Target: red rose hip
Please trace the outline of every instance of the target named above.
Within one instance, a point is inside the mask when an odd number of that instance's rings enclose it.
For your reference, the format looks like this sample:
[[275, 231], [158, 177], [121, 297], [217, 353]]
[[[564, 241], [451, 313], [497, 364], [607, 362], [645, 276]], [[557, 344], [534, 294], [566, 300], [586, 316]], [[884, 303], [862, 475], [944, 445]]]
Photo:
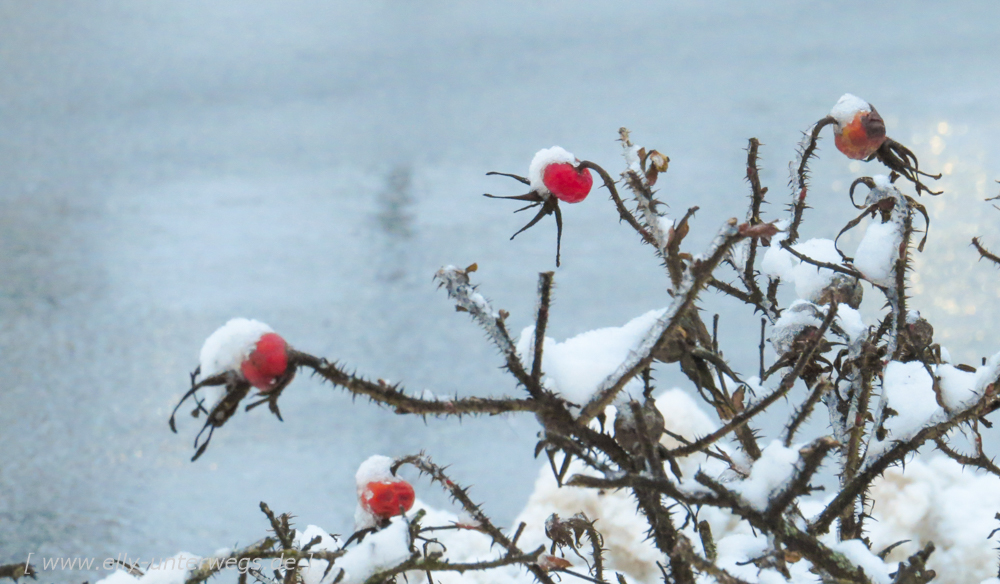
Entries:
[[282, 337], [273, 332], [262, 335], [256, 344], [255, 348], [241, 365], [241, 371], [248, 382], [262, 392], [266, 392], [274, 388], [279, 378], [288, 370], [288, 346]]
[[383, 481], [369, 482], [366, 486], [361, 498], [362, 506], [376, 516], [383, 519], [395, 516], [407, 511], [413, 506], [415, 499], [415, 493], [413, 488], [407, 481], [399, 480], [397, 481]]
[[593, 178], [588, 169], [575, 167], [572, 163], [565, 162], [548, 164], [544, 169], [542, 181], [546, 188], [558, 199], [567, 203], [576, 203], [585, 199], [591, 190], [593, 183]]
[[836, 146], [846, 157], [857, 160], [865, 160], [875, 154], [886, 140], [886, 128], [883, 120], [874, 107], [864, 100], [850, 94], [844, 94], [831, 111], [831, 115], [836, 121], [834, 128]]

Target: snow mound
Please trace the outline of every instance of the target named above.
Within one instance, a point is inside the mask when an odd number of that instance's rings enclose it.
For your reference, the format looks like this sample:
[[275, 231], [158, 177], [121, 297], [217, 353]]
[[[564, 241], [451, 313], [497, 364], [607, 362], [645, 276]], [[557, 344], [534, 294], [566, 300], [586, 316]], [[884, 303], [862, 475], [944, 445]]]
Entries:
[[769, 340], [778, 355], [783, 355], [790, 350], [797, 336], [807, 327], [814, 327], [818, 328], [822, 325], [824, 316], [819, 307], [805, 300], [797, 300], [784, 310], [779, 318], [772, 327]]
[[[553, 512], [565, 519], [583, 511], [590, 520], [596, 520], [596, 525], [603, 535], [608, 569], [621, 572], [634, 581], [651, 584], [661, 581], [662, 577], [656, 562], [662, 560], [662, 555], [646, 537], [648, 526], [644, 517], [637, 509], [635, 501], [625, 490], [601, 491], [590, 489], [558, 486], [550, 468], [546, 466], [540, 469], [533, 493], [514, 524], [527, 523], [520, 541], [523, 550], [547, 543], [544, 533], [545, 521]], [[679, 389], [673, 389], [654, 396], [658, 408], [664, 417], [666, 428], [690, 440], [703, 436], [715, 430], [716, 426], [687, 393]], [[703, 454], [678, 459], [679, 464], [685, 477], [692, 477], [701, 465], [709, 472], [717, 474], [723, 470], [722, 465], [715, 466], [719, 461], [706, 459]], [[714, 533], [725, 533], [732, 530], [737, 524], [731, 516], [713, 509], [703, 508], [701, 518], [711, 521]], [[565, 558], [586, 573], [586, 567], [580, 559], [569, 552]], [[579, 461], [573, 461], [567, 476], [586, 471]], [[681, 444], [665, 435], [660, 442], [669, 448], [675, 448]], [[608, 413], [613, 415], [615, 408], [608, 407]], [[609, 419], [605, 425], [613, 425], [613, 420]]]
[[140, 576], [134, 576], [123, 570], [119, 569], [97, 583], [98, 584], [184, 584], [189, 571], [196, 568], [201, 561], [201, 557], [185, 552], [180, 552], [174, 556], [163, 559], [157, 563], [153, 563], [143, 569], [144, 575]]
[[330, 571], [333, 578], [328, 577], [332, 582], [338, 567], [344, 570], [346, 576], [340, 581], [346, 584], [361, 584], [376, 572], [396, 566], [410, 557], [410, 544], [408, 527], [405, 521], [396, 519], [387, 528], [366, 536], [362, 542], [348, 551], [345, 555], [335, 561], [335, 569]]
[[873, 486], [871, 497], [874, 502], [873, 520], [866, 522], [866, 531], [876, 552], [903, 539], [913, 540], [896, 547], [886, 559], [900, 562], [920, 549], [929, 541], [934, 541], [936, 549], [928, 561], [928, 567], [936, 571], [939, 576], [933, 581], [943, 584], [962, 584], [987, 580], [996, 574], [996, 542], [987, 538], [997, 526], [992, 514], [1000, 508], [1000, 478], [966, 468], [944, 456], [938, 455], [925, 459], [919, 458], [907, 461], [905, 467], [890, 468]]
[[934, 388], [934, 382], [922, 363], [916, 361], [904, 363], [894, 361], [887, 364], [883, 377], [882, 388], [887, 405], [897, 413], [885, 420], [884, 427], [890, 432], [885, 441], [873, 441], [866, 456], [869, 460], [880, 454], [895, 441], [911, 439], [922, 427], [946, 420], [948, 413], [945, 409], [953, 412], [965, 408], [979, 398], [990, 384], [996, 382], [1000, 371], [1000, 353], [994, 355], [974, 373], [963, 371], [949, 364], [934, 365], [930, 369], [938, 380], [938, 394]]
[[892, 220], [885, 223], [874, 221], [869, 224], [864, 236], [856, 251], [853, 262], [855, 267], [873, 283], [885, 286], [892, 286], [894, 277], [896, 263], [900, 256], [900, 248], [903, 238], [903, 234], [898, 224]]
[[[765, 253], [760, 267], [764, 274], [793, 284], [797, 298], [816, 302], [824, 289], [828, 286], [837, 274], [828, 268], [821, 268], [800, 260], [779, 245], [781, 240], [776, 238]], [[795, 251], [813, 260], [841, 266], [842, 261], [833, 241], [828, 239], [812, 239], [791, 246]]]
[[[658, 319], [667, 309], [659, 309], [650, 311], [633, 319], [621, 327], [609, 327], [586, 332], [561, 342], [545, 337], [543, 348], [543, 367], [545, 374], [544, 385], [574, 404], [583, 405], [588, 401], [602, 381], [615, 372], [619, 366], [640, 344]], [[530, 326], [522, 331], [517, 344], [517, 351], [525, 363], [531, 363], [533, 353], [534, 327]], [[638, 386], [638, 382], [629, 383], [634, 388]]]
[[730, 489], [739, 494], [756, 509], [763, 511], [767, 508], [771, 494], [780, 489], [790, 480], [795, 470], [795, 466], [800, 457], [799, 452], [801, 445], [789, 447], [784, 447], [780, 441], [775, 440], [764, 448], [759, 459], [755, 461], [751, 469], [750, 476], [743, 480], [727, 485]]

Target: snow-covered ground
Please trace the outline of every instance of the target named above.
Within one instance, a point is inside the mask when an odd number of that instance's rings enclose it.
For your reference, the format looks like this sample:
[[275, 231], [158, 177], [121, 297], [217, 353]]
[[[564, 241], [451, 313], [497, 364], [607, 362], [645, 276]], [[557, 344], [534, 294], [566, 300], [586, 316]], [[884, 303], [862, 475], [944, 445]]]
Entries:
[[[917, 258], [914, 307], [930, 320], [955, 359], [973, 363], [1000, 348], [1000, 338], [980, 323], [996, 321], [996, 272], [976, 263], [967, 241], [978, 233], [1000, 248], [989, 203], [1000, 171], [994, 40], [1000, 6], [975, 2], [900, 6], [634, 2], [628, 5], [569, 2], [461, 3], [68, 2], [56, 10], [42, 4], [0, 0], [0, 366], [0, 563], [41, 555], [161, 557], [183, 549], [204, 556], [221, 546], [252, 541], [266, 528], [257, 501], [336, 531], [352, 524], [355, 468], [372, 453], [397, 455], [425, 449], [471, 483], [499, 524], [509, 524], [528, 500], [538, 468], [531, 456], [535, 425], [530, 416], [424, 424], [400, 418], [303, 376], [282, 397], [283, 425], [260, 409], [217, 432], [203, 459], [189, 464], [197, 422], [181, 416], [176, 437], [166, 427], [170, 410], [186, 388], [204, 338], [234, 315], [267, 321], [296, 348], [345, 361], [364, 373], [440, 394], [512, 391], [493, 349], [430, 281], [440, 265], [480, 263], [477, 279], [496, 307], [511, 311], [513, 331], [531, 323], [536, 272], [553, 269], [554, 226], [550, 220], [508, 242], [524, 221], [509, 206], [479, 196], [521, 194], [520, 185], [485, 171], [527, 172], [533, 152], [556, 143], [615, 172], [622, 167], [616, 129], [629, 126], [634, 140], [671, 156], [670, 170], [657, 185], [675, 213], [699, 204], [689, 243], [701, 248], [724, 218], [745, 213], [745, 140], [754, 135], [764, 142], [762, 180], [770, 189], [770, 218], [786, 201], [787, 166], [801, 133], [847, 91], [871, 101], [885, 119], [889, 135], [917, 152], [923, 169], [945, 172], [943, 198], [921, 198], [933, 216], [927, 253]], [[599, 194], [566, 210], [563, 254], [549, 334], [555, 340], [624, 322], [665, 305], [663, 272]], [[814, 192], [803, 238], [831, 238], [852, 215], [845, 193], [853, 177], [884, 171], [836, 156], [828, 134], [814, 168]], [[735, 350], [757, 340], [729, 303], [706, 300], [706, 308], [721, 310], [726, 356], [754, 371], [756, 355]], [[666, 388], [682, 381], [672, 368], [656, 377]]]

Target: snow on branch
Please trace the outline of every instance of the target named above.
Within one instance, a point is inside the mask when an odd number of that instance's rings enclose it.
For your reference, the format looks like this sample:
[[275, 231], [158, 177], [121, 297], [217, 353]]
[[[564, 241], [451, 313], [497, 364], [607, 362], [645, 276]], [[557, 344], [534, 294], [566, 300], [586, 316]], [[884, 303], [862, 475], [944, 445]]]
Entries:
[[584, 407], [580, 415], [581, 421], [586, 422], [596, 416], [611, 403], [627, 382], [652, 362], [653, 352], [668, 335], [680, 324], [682, 315], [692, 307], [697, 297], [706, 284], [715, 268], [722, 260], [731, 246], [745, 237], [739, 231], [736, 219], [730, 219], [714, 239], [703, 259], [694, 261], [689, 274], [676, 293], [674, 300], [666, 311], [654, 324], [644, 339], [620, 366], [617, 370], [599, 385], [593, 398]]
[[470, 282], [469, 273], [476, 271], [477, 265], [473, 264], [465, 269], [460, 269], [454, 266], [445, 266], [436, 273], [435, 277], [441, 287], [445, 288], [450, 298], [456, 302], [456, 310], [468, 312], [505, 357], [507, 368], [529, 392], [536, 397], [540, 392], [538, 385], [531, 380], [519, 358], [514, 344], [506, 328], [505, 321], [507, 315], [505, 311], [494, 312], [489, 302]]

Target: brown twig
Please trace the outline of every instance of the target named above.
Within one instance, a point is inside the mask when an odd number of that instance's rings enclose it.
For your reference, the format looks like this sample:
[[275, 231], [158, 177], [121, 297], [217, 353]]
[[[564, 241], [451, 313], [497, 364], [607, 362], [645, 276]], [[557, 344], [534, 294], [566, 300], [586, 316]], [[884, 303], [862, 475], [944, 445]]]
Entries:
[[[426, 456], [421, 454], [398, 458], [391, 468], [393, 474], [402, 464], [410, 464], [442, 486], [450, 495], [478, 524], [479, 529], [507, 551], [506, 557], [517, 557], [536, 556], [544, 550], [544, 546], [530, 554], [526, 554], [515, 545], [500, 529], [495, 526], [479, 505], [473, 502], [469, 496], [466, 489], [453, 482], [445, 473], [443, 469], [435, 464]], [[553, 580], [536, 564], [530, 563], [526, 566], [541, 584], [553, 584]]]
[[538, 289], [538, 303], [536, 313], [536, 320], [534, 332], [534, 352], [531, 371], [531, 378], [533, 385], [540, 387], [541, 382], [543, 349], [546, 329], [548, 321], [554, 273], [550, 271], [539, 274]]

